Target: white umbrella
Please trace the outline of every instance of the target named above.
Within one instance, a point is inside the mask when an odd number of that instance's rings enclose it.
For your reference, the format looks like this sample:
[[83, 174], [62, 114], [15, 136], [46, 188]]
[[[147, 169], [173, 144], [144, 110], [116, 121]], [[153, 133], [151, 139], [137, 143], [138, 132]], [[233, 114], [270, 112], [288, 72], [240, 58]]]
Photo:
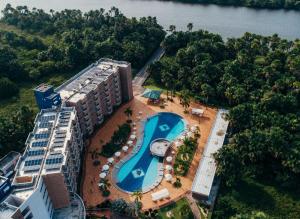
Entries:
[[126, 152], [128, 151], [128, 146], [123, 146], [122, 149], [125, 153]]
[[171, 162], [173, 158], [170, 156], [169, 155], [166, 159], [167, 162]]
[[107, 174], [103, 172], [99, 174], [99, 176], [102, 180], [103, 179], [107, 176]]
[[133, 140], [132, 142], [131, 140], [126, 143], [130, 146], [133, 144]]
[[134, 127], [133, 130], [136, 131], [137, 129], [137, 127]]
[[176, 152], [174, 151], [170, 152], [174, 155]]
[[131, 140], [135, 140], [136, 139], [136, 135], [133, 135], [133, 133], [130, 137]]
[[192, 132], [195, 132], [197, 128], [196, 126], [192, 126], [191, 129]]
[[102, 167], [103, 168], [101, 169], [105, 171], [109, 169], [109, 165], [106, 164]]
[[120, 157], [121, 153], [122, 152], [117, 151], [116, 153], [115, 151], [115, 156], [118, 157]]
[[136, 123], [134, 122], [131, 124], [134, 126], [136, 126]]
[[171, 171], [173, 169], [171, 165], [166, 165], [165, 168], [166, 170]]
[[175, 145], [177, 147], [179, 147], [183, 144], [181, 142], [177, 141], [176, 140]]
[[110, 158], [108, 158], [108, 162], [111, 163], [115, 162], [114, 161], [114, 158], [112, 157]]
[[167, 181], [171, 181], [173, 177], [172, 176], [171, 174], [167, 174], [166, 173], [165, 178]]
[[136, 131], [135, 132], [134, 130], [132, 134], [136, 135]]

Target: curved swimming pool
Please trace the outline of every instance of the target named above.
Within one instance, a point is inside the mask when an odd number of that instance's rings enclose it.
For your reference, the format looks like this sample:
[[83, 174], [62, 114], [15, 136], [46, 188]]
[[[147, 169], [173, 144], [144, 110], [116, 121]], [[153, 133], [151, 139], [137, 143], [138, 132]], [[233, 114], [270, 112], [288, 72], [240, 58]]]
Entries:
[[145, 123], [144, 128], [143, 141], [139, 151], [135, 154], [127, 161], [118, 168], [120, 169], [116, 172], [115, 177], [116, 185], [121, 189], [126, 192], [143, 191], [147, 191], [151, 187], [152, 187], [159, 177], [159, 173], [158, 168], [162, 163], [162, 159], [152, 155], [150, 151], [150, 145], [152, 141], [159, 138], [163, 138], [172, 141], [185, 129], [185, 123], [182, 117], [176, 114], [172, 113], [161, 112], [147, 119]]

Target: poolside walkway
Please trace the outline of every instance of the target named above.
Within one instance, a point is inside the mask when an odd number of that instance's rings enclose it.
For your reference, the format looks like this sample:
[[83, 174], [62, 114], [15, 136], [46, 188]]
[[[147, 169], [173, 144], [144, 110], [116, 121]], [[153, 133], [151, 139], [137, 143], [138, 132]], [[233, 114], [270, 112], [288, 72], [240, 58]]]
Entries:
[[[201, 135], [198, 146], [189, 171], [186, 177], [181, 177], [182, 187], [180, 188], [174, 188], [172, 184], [163, 180], [159, 186], [147, 193], [143, 194], [142, 201], [143, 205], [143, 209], [158, 208], [167, 204], [173, 200], [186, 195], [186, 193], [190, 192], [192, 184], [205, 144], [207, 140], [216, 115], [216, 109], [206, 108], [204, 116], [201, 118], [188, 114], [183, 113], [184, 109], [179, 103], [178, 99], [174, 97], [174, 102], [168, 101], [164, 108], [160, 108], [160, 106], [147, 104], [147, 100], [139, 95], [136, 95], [132, 101], [124, 105], [117, 110], [112, 117], [108, 119], [104, 125], [99, 129], [91, 139], [90, 143], [87, 149], [85, 160], [84, 180], [82, 190], [83, 199], [87, 207], [93, 207], [105, 200], [98, 188], [99, 176], [102, 165], [106, 163], [107, 159], [101, 156], [97, 158], [102, 164], [94, 167], [91, 153], [96, 150], [100, 152], [103, 144], [109, 141], [113, 133], [117, 128], [120, 125], [126, 122], [127, 118], [124, 113], [124, 110], [129, 107], [134, 110], [132, 118], [137, 124], [137, 131], [141, 128], [137, 118], [139, 111], [142, 111], [141, 119], [144, 119], [158, 112], [172, 112], [181, 115], [191, 126], [196, 124], [199, 125]], [[128, 201], [132, 201], [135, 199], [128, 194], [119, 190], [111, 182], [112, 186], [110, 188], [111, 194], [108, 199], [113, 199], [122, 198]], [[167, 188], [170, 193], [170, 199], [167, 199], [154, 203], [151, 198], [151, 193], [162, 189]], [[205, 106], [192, 103], [190, 107], [205, 108]], [[129, 151], [126, 155], [123, 151], [120, 159], [124, 159], [125, 156], [131, 152]], [[107, 179], [111, 179], [110, 173]], [[165, 95], [161, 96], [165, 99]]]

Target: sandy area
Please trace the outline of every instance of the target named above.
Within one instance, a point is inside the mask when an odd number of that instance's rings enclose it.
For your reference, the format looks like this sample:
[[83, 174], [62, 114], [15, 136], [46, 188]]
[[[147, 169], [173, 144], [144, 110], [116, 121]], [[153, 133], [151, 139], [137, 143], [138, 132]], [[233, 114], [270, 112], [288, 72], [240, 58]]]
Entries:
[[[138, 130], [140, 125], [137, 118], [139, 110], [143, 112], [141, 117], [143, 119], [158, 112], [172, 112], [181, 115], [187, 122], [191, 126], [195, 124], [199, 125], [201, 137], [189, 171], [186, 177], [181, 177], [182, 187], [180, 188], [174, 188], [172, 184], [163, 180], [160, 185], [150, 192], [143, 194], [142, 201], [143, 205], [143, 209], [156, 208], [178, 199], [191, 189], [193, 179], [197, 169], [205, 144], [207, 140], [216, 115], [217, 109], [207, 108], [198, 104], [191, 104], [191, 107], [196, 107], [206, 109], [203, 117], [199, 118], [190, 114], [185, 114], [182, 107], [179, 103], [179, 100], [175, 98], [173, 102], [168, 101], [167, 106], [163, 109], [156, 105], [148, 105], [146, 99], [137, 95], [132, 101], [124, 105], [117, 110], [95, 134], [92, 138], [88, 147], [85, 159], [85, 166], [83, 175], [84, 179], [82, 190], [82, 196], [87, 208], [95, 206], [105, 200], [102, 196], [97, 185], [99, 181], [99, 174], [103, 165], [107, 162], [106, 158], [99, 156], [97, 159], [101, 161], [101, 165], [94, 167], [91, 152], [95, 150], [100, 151], [103, 144], [109, 141], [113, 133], [117, 128], [117, 126], [124, 123], [127, 119], [123, 111], [129, 106], [133, 111], [132, 120], [138, 124]], [[121, 191], [116, 188], [111, 180], [110, 174], [108, 177], [112, 184], [110, 188], [111, 194], [108, 198], [114, 200], [112, 199], [122, 198], [128, 201], [132, 201], [135, 199], [128, 194]], [[172, 196], [168, 199], [154, 203], [151, 199], [151, 193], [162, 189], [167, 188]], [[128, 155], [123, 152], [122, 153], [121, 159]]]

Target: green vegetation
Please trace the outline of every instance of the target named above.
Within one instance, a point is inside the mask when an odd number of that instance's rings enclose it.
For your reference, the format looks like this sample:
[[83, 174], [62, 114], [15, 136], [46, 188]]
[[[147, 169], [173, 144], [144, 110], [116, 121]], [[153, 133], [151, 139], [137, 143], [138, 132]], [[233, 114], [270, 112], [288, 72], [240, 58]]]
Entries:
[[190, 167], [191, 162], [193, 159], [195, 150], [197, 147], [197, 140], [192, 138], [185, 138], [181, 147], [180, 145], [178, 152], [177, 152], [174, 164], [174, 173], [177, 175], [184, 176], [187, 174]]
[[[159, 210], [159, 214], [158, 218], [165, 219], [171, 218], [176, 219], [188, 219], [193, 218], [193, 214], [189, 206], [189, 205], [188, 201], [184, 198], [178, 201], [160, 209]], [[169, 217], [166, 215], [169, 214], [173, 216]]]
[[111, 142], [106, 143], [102, 148], [101, 155], [105, 157], [112, 157], [117, 150], [118, 152], [121, 148], [126, 142], [129, 136], [131, 131], [131, 126], [127, 123], [125, 123], [117, 128], [119, 129], [117, 130], [113, 133], [113, 135], [110, 141]]
[[[246, 217], [246, 214], [258, 214], [265, 215], [265, 217], [251, 217], [254, 218], [299, 218], [300, 212], [300, 191], [298, 187], [294, 189], [290, 189], [284, 188], [282, 186], [264, 182], [260, 182], [249, 179], [244, 179], [246, 180], [241, 181], [238, 185], [231, 188], [222, 187], [213, 214], [213, 218], [220, 219], [233, 217], [236, 218], [252, 218], [250, 217]], [[238, 217], [242, 215], [245, 217]]]
[[[178, 32], [174, 30], [172, 34], [166, 37], [163, 43], [166, 53], [164, 58], [150, 66], [151, 78], [155, 85], [160, 85], [168, 89], [174, 89], [177, 93], [188, 89], [194, 100], [231, 109], [228, 116], [230, 124], [227, 143], [215, 156], [218, 166], [217, 172], [228, 192], [241, 185], [242, 181], [249, 178], [255, 182], [263, 181], [276, 183], [273, 189], [285, 188], [289, 190], [297, 190], [300, 180], [300, 57], [300, 40], [288, 41], [280, 38], [276, 35], [268, 37], [247, 33], [241, 38], [232, 38], [224, 42], [220, 36], [205, 31], [187, 32]], [[294, 199], [297, 203], [300, 198], [299, 193], [295, 193]], [[288, 205], [286, 210], [293, 212], [292, 205]], [[263, 202], [265, 197], [261, 196], [259, 200]], [[216, 208], [222, 212], [222, 207]], [[167, 84], [164, 78], [168, 78]], [[250, 192], [249, 198], [253, 196]]]
[[36, 84], [38, 79], [44, 79], [58, 74], [62, 75], [68, 72], [75, 72], [102, 57], [105, 57], [129, 61], [135, 69], [139, 68], [145, 63], [147, 59], [158, 46], [164, 37], [165, 33], [160, 25], [158, 25], [155, 18], [150, 17], [137, 19], [135, 18], [129, 19], [124, 16], [117, 8], [113, 8], [106, 13], [103, 9], [91, 11], [84, 13], [78, 10], [66, 10], [59, 12], [50, 11], [50, 15], [42, 10], [38, 9], [29, 10], [26, 6], [19, 6], [15, 8], [8, 4], [3, 11], [3, 15], [0, 21], [0, 85], [9, 92], [1, 93], [0, 100], [7, 99], [14, 96], [19, 99], [17, 87], [22, 87], [26, 83], [32, 88]]
[[[275, 9], [287, 9], [300, 10], [300, 2], [297, 0], [171, 0], [174, 1], [186, 3], [190, 3], [209, 4], [213, 4], [229, 6], [241, 6], [254, 8]], [[169, 0], [160, 0], [163, 1], [171, 1]]]
[[79, 10], [66, 10], [59, 12], [51, 11], [47, 13], [40, 9], [29, 10], [26, 6], [12, 7], [8, 4], [3, 11], [0, 22], [0, 120], [3, 125], [0, 128], [2, 129], [0, 143], [2, 149], [0, 156], [10, 150], [22, 150], [27, 136], [31, 129], [23, 129], [13, 122], [12, 118], [22, 106], [28, 106], [34, 115], [38, 110], [34, 98], [32, 89], [43, 82], [57, 86], [92, 62], [104, 57], [132, 62], [133, 71], [144, 65], [148, 58], [159, 46], [165, 35], [163, 29], [153, 17], [133, 18], [127, 18], [115, 7], [106, 12], [102, 9], [83, 13]]

